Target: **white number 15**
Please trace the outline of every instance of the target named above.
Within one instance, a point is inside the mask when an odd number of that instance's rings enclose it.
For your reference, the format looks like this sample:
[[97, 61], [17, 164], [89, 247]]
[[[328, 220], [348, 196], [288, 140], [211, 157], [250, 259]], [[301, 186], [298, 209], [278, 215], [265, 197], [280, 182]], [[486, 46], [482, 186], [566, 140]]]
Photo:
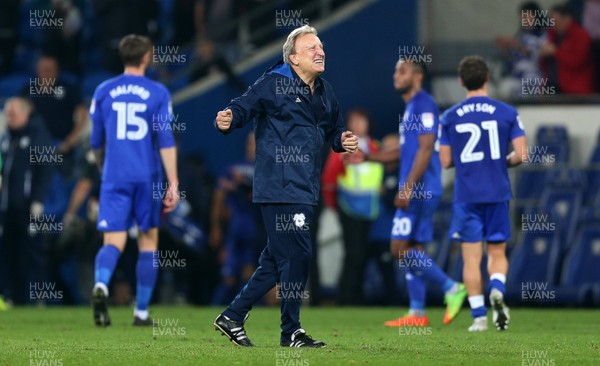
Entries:
[[[138, 112], [145, 112], [147, 108], [146, 104], [133, 102], [128, 103], [122, 102], [112, 102], [112, 109], [117, 112], [117, 139], [122, 140], [128, 139], [129, 140], [140, 140], [144, 138], [148, 131], [148, 122], [143, 118], [135, 114]], [[127, 125], [132, 125], [137, 127], [137, 130], [133, 131], [127, 131]]]

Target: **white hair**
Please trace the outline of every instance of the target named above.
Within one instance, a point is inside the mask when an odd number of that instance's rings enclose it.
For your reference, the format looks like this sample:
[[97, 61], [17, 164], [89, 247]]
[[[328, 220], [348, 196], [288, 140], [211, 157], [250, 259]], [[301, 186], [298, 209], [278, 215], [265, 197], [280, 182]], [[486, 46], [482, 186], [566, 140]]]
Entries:
[[289, 64], [291, 63], [289, 57], [290, 55], [295, 53], [295, 42], [298, 37], [305, 34], [312, 34], [317, 35], [317, 31], [315, 28], [308, 25], [304, 25], [304, 26], [294, 29], [288, 36], [286, 41], [283, 46], [283, 58], [285, 63]]
[[27, 98], [16, 96], [18, 97], [11, 97], [5, 101], [4, 108], [5, 109], [7, 108], [9, 104], [16, 103], [18, 104], [20, 111], [28, 114], [32, 112], [33, 110], [33, 105]]

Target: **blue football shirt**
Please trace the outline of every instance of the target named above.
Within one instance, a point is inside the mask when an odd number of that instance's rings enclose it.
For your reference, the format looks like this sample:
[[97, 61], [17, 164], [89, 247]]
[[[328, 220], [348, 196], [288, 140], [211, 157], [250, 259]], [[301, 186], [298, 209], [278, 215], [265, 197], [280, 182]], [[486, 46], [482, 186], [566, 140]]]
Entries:
[[[426, 91], [421, 90], [412, 98], [408, 102], [401, 122], [399, 126], [400, 140], [400, 158], [399, 181], [399, 189], [403, 188], [410, 172], [419, 146], [419, 135], [424, 134], [433, 134], [437, 137], [438, 133], [439, 117], [439, 110], [433, 98]], [[441, 195], [442, 191], [441, 182], [441, 166], [439, 158], [439, 152], [436, 141], [436, 147], [431, 156], [428, 166], [420, 180], [411, 187], [413, 191], [412, 197], [421, 197], [436, 196]], [[424, 196], [418, 192], [426, 193], [426, 196]]]
[[454, 201], [464, 203], [492, 203], [510, 200], [512, 196], [506, 161], [507, 151], [512, 140], [525, 134], [524, 130], [516, 110], [507, 104], [487, 97], [482, 96], [469, 98], [447, 110], [442, 116], [441, 121], [442, 126], [440, 144], [450, 146], [452, 150], [452, 157], [455, 167]]
[[90, 108], [90, 114], [93, 124], [91, 139], [91, 147], [96, 150], [105, 147], [105, 153], [102, 180], [106, 182], [142, 182], [153, 181], [163, 173], [159, 149], [175, 146], [171, 128], [173, 119], [170, 94], [164, 86], [143, 76], [123, 74], [104, 82], [96, 88]]

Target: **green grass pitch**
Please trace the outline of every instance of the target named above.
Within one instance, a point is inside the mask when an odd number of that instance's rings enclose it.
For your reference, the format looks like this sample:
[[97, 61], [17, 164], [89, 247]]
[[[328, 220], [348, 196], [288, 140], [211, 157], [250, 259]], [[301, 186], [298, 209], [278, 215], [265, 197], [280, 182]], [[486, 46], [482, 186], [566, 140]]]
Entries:
[[0, 365], [7, 365], [202, 365], [273, 365], [277, 366], [370, 365], [600, 365], [600, 310], [514, 308], [511, 312], [511, 325], [509, 331], [499, 332], [490, 327], [487, 332], [472, 334], [466, 330], [471, 321], [467, 307], [450, 326], [442, 326], [443, 308], [428, 309], [430, 327], [418, 330], [406, 328], [387, 328], [382, 325], [384, 321], [400, 315], [405, 309], [385, 308], [302, 308], [302, 326], [316, 339], [325, 341], [328, 345], [325, 349], [292, 349], [279, 347], [279, 308], [258, 308], [253, 310], [245, 328], [256, 347], [251, 349], [236, 347], [212, 328], [212, 321], [221, 309], [205, 308], [156, 306], [150, 310], [156, 327], [137, 328], [131, 327], [132, 311], [128, 308], [111, 308], [112, 326], [103, 330], [93, 325], [91, 308], [52, 307], [42, 308], [29, 307], [0, 312]]

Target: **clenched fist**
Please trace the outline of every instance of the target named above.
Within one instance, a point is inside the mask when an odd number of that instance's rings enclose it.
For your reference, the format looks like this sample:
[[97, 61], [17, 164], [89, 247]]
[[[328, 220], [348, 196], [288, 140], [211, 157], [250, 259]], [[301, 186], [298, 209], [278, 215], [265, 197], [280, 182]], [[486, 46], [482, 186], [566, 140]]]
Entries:
[[232, 110], [228, 109], [224, 111], [220, 111], [217, 113], [216, 120], [217, 128], [222, 131], [226, 131], [230, 129], [233, 118]]
[[341, 144], [343, 148], [344, 148], [346, 152], [353, 153], [357, 151], [358, 149], [358, 137], [355, 135], [350, 131], [347, 131], [342, 134], [341, 139]]

